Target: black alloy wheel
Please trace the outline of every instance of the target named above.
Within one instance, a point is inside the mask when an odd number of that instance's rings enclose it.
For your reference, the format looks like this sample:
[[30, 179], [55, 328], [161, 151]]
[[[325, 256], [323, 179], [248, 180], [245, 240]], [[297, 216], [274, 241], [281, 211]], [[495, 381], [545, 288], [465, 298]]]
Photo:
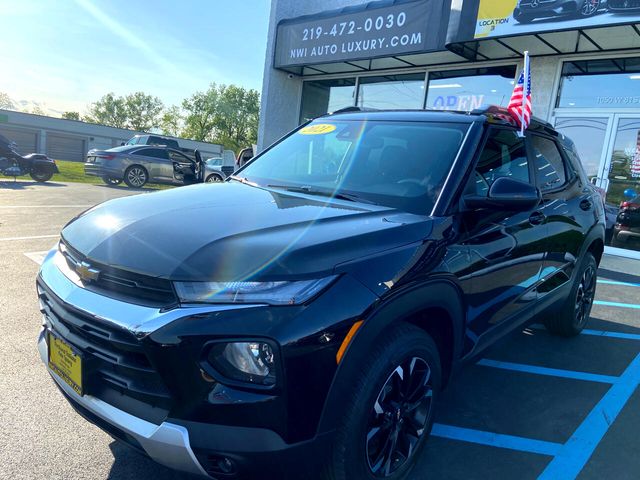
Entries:
[[339, 414], [330, 460], [324, 463], [323, 480], [377, 480], [383, 478], [387, 480], [414, 480], [413, 470], [419, 463], [432, 427], [436, 405], [442, 382], [441, 354], [433, 338], [423, 329], [405, 322], [400, 322], [385, 329], [373, 343], [351, 345], [341, 365], [344, 377], [341, 386]]
[[593, 255], [589, 252], [586, 252], [580, 264], [576, 269], [573, 285], [568, 293], [565, 301], [558, 311], [546, 313], [543, 321], [548, 331], [555, 334], [567, 337], [571, 337], [579, 334], [585, 327], [589, 319], [595, 296], [597, 279], [597, 264]]
[[594, 267], [590, 265], [583, 273], [579, 283], [575, 299], [574, 316], [576, 328], [582, 330], [586, 324], [590, 314], [594, 300], [596, 285], [596, 272]]
[[371, 412], [367, 428], [366, 453], [369, 468], [372, 474], [379, 478], [388, 478], [412, 459], [418, 443], [424, 435], [433, 411], [433, 392], [431, 368], [425, 359], [418, 357], [409, 357], [393, 371], [380, 391]]

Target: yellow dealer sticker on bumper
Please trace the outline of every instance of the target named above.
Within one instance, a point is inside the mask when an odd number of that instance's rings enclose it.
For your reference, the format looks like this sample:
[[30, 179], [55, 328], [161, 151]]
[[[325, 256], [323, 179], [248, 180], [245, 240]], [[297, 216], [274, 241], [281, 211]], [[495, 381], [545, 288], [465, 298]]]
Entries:
[[319, 135], [326, 134], [332, 132], [336, 129], [336, 125], [328, 124], [315, 124], [304, 127], [298, 133], [305, 135]]
[[72, 347], [62, 340], [49, 332], [49, 367], [54, 372], [74, 390], [78, 395], [83, 395], [82, 376], [82, 359], [72, 348]]

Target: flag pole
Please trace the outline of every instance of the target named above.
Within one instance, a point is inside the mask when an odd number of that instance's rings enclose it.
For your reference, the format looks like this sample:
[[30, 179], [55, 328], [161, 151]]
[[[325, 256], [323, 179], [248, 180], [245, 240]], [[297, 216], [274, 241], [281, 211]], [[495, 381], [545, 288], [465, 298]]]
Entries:
[[524, 69], [523, 71], [524, 75], [523, 92], [522, 96], [521, 115], [521, 127], [520, 136], [524, 138], [524, 128], [525, 112], [525, 108], [527, 100], [527, 96], [526, 94], [528, 86], [529, 70], [529, 52], [525, 50], [524, 55]]

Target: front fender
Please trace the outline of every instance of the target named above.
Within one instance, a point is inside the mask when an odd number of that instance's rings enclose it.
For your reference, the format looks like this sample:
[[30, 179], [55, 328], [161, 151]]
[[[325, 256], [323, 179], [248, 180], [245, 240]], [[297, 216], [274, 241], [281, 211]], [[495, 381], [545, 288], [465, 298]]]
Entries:
[[320, 434], [335, 430], [343, 411], [344, 401], [359, 371], [368, 365], [367, 355], [374, 347], [379, 338], [387, 328], [404, 320], [421, 311], [431, 308], [438, 308], [446, 311], [451, 318], [453, 334], [453, 364], [460, 358], [465, 324], [464, 305], [461, 293], [454, 279], [445, 276], [415, 285], [408, 286], [384, 301], [364, 319], [363, 325], [357, 332], [347, 350], [335, 374], [322, 414], [318, 430]]

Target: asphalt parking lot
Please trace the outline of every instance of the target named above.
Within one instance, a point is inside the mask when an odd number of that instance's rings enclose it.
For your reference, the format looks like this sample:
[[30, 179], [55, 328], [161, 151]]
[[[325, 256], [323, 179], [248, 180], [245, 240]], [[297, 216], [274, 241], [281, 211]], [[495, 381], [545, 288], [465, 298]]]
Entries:
[[[606, 256], [601, 264], [597, 296], [588, 330], [576, 338], [567, 340], [550, 336], [536, 325], [514, 334], [491, 349], [477, 364], [467, 366], [443, 394], [434, 432], [415, 479], [598, 479], [602, 478], [635, 479], [640, 478], [640, 388], [640, 266], [640, 262]], [[186, 478], [137, 455], [79, 417], [57, 391], [39, 359], [35, 343], [41, 321], [33, 285], [39, 262], [46, 251], [54, 245], [59, 231], [69, 219], [100, 201], [141, 192], [95, 185], [0, 181], [0, 426], [0, 479], [67, 478], [152, 479], [157, 480]]]

